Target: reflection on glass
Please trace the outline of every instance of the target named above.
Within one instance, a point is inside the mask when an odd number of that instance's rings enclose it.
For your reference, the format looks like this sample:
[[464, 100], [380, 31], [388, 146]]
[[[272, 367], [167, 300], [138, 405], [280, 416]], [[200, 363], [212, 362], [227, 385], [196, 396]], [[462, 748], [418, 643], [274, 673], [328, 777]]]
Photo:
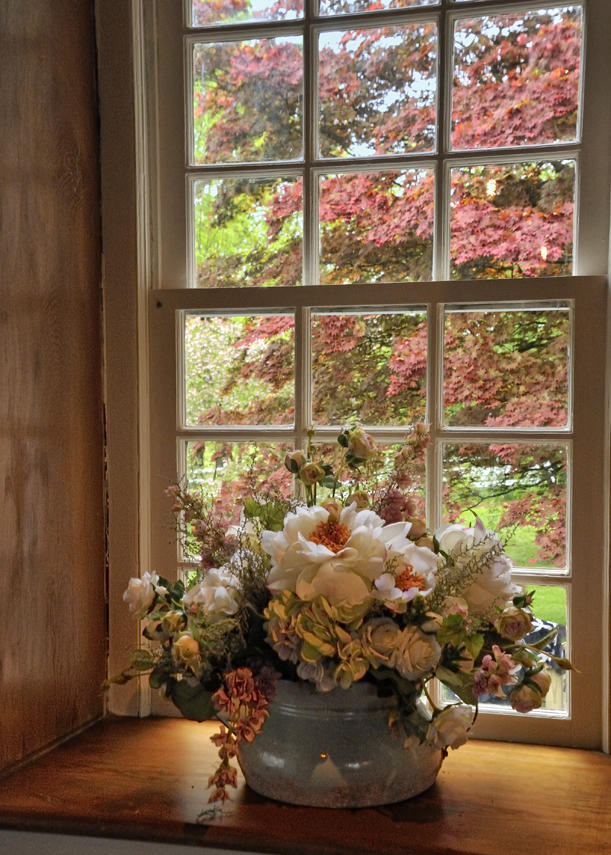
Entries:
[[241, 177], [221, 179], [195, 180], [193, 186], [193, 205], [195, 269], [195, 283], [198, 287], [281, 286], [301, 284], [302, 270], [302, 179], [286, 178], [249, 179]]
[[443, 379], [444, 423], [450, 426], [528, 427], [566, 427], [568, 418], [568, 392], [570, 313], [567, 307], [536, 307], [518, 310], [492, 309], [469, 311], [457, 306], [447, 306], [445, 311]]
[[212, 25], [244, 23], [258, 21], [273, 21], [299, 18], [303, 16], [303, 0], [237, 0], [191, 0], [191, 13], [190, 18], [192, 27], [200, 27]]
[[452, 144], [455, 149], [487, 148], [562, 142], [576, 139], [579, 90], [581, 41], [581, 10], [577, 5], [551, 8], [457, 19], [454, 31], [454, 64], [452, 110]]
[[299, 158], [302, 152], [303, 53], [301, 36], [279, 37], [195, 44], [193, 52], [193, 163], [200, 164], [285, 160]]
[[315, 424], [344, 424], [354, 422], [371, 425], [396, 425], [403, 426], [426, 421], [427, 324], [425, 311], [416, 310], [406, 313], [315, 313], [312, 319], [313, 420]]
[[505, 278], [569, 275], [572, 271], [575, 180], [575, 162], [568, 160], [457, 167], [451, 170], [450, 233], [451, 275], [453, 279]]
[[326, 32], [319, 35], [319, 60], [320, 152], [323, 157], [365, 156], [433, 150], [435, 142], [435, 103], [437, 42], [436, 25], [432, 23], [418, 23], [413, 25]]
[[186, 314], [184, 324], [184, 364], [186, 415], [186, 426], [290, 424], [294, 417], [294, 317], [283, 315], [239, 316], [235, 317]]
[[224, 524], [238, 524], [244, 499], [250, 495], [260, 495], [271, 492], [277, 492], [289, 499], [293, 494], [293, 477], [283, 465], [284, 457], [292, 446], [283, 443], [201, 441], [186, 442], [187, 489], [200, 491], [207, 498], [213, 500], [215, 512]]
[[359, 13], [383, 9], [402, 8], [431, 5], [438, 5], [442, 0], [378, 0], [374, 3], [369, 0], [320, 0], [320, 15], [335, 15]]
[[429, 280], [432, 275], [432, 239], [434, 196], [434, 177], [432, 169], [413, 169], [398, 171], [352, 172], [321, 176], [319, 192], [320, 244], [320, 282], [330, 284], [343, 283], [407, 281]]
[[511, 536], [505, 550], [516, 566], [527, 568], [537, 567], [562, 570], [566, 567], [567, 446], [563, 443], [547, 444], [498, 442], [493, 444], [479, 443], [443, 443], [443, 517], [445, 522], [458, 522], [471, 527], [477, 514], [486, 527]]

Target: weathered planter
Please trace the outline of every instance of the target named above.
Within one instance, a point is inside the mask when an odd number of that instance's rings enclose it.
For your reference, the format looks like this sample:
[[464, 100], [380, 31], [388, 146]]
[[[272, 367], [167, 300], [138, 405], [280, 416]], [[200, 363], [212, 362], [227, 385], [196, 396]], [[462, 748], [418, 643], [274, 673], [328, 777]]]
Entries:
[[422, 743], [403, 748], [403, 738], [388, 726], [388, 715], [396, 705], [395, 698], [379, 698], [373, 684], [357, 683], [347, 690], [336, 689], [329, 693], [317, 693], [309, 683], [279, 680], [276, 695], [270, 707], [270, 716], [252, 744], [242, 744], [238, 758], [248, 786], [259, 794], [287, 803], [334, 808], [361, 807], [392, 803], [413, 797], [430, 787], [434, 782], [442, 761], [442, 752]]

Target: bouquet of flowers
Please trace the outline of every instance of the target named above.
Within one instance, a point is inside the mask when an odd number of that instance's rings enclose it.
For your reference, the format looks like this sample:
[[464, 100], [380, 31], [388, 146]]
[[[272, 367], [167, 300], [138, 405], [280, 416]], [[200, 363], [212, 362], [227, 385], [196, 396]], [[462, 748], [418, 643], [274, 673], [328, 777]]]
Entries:
[[[133, 653], [130, 667], [110, 681], [120, 683], [143, 674], [174, 703], [185, 717], [201, 721], [215, 717], [222, 723], [213, 739], [219, 750], [220, 765], [210, 780], [211, 801], [227, 799], [227, 785], [237, 785], [237, 771], [232, 764], [240, 743], [253, 741], [267, 718], [277, 679], [309, 682], [319, 692], [344, 691], [360, 680], [375, 683], [379, 693], [396, 695], [398, 713], [388, 725], [400, 729], [406, 742], [415, 739], [446, 751], [465, 743], [481, 697], [506, 698], [514, 709], [524, 713], [541, 706], [552, 681], [545, 662], [552, 657], [559, 668], [572, 668], [568, 660], [543, 653], [554, 633], [530, 644], [524, 639], [533, 628], [532, 596], [515, 586], [502, 540], [476, 518], [473, 528], [450, 524], [430, 535], [418, 511], [421, 501], [414, 489], [415, 472], [422, 464], [428, 439], [427, 427], [418, 424], [389, 464], [364, 429], [354, 427], [341, 431], [335, 453], [318, 453], [311, 434], [307, 450], [288, 453], [284, 465], [295, 476], [297, 498], [287, 498], [277, 491], [260, 494], [254, 489], [243, 497], [240, 525], [227, 526], [208, 499], [177, 485], [168, 490], [187, 550], [198, 554], [199, 566], [174, 582], [148, 572], [131, 580], [123, 598], [141, 621], [149, 644]], [[451, 690], [443, 704], [430, 688], [434, 678]]]

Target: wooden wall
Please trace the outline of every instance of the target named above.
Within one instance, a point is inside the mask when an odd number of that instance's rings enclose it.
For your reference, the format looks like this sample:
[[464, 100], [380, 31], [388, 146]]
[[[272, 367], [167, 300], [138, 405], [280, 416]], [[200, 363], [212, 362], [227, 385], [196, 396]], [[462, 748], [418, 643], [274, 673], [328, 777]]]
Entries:
[[103, 438], [101, 360], [99, 183], [93, 0], [2, 0], [0, 7], [0, 770], [60, 739], [102, 713], [100, 686], [105, 670]]

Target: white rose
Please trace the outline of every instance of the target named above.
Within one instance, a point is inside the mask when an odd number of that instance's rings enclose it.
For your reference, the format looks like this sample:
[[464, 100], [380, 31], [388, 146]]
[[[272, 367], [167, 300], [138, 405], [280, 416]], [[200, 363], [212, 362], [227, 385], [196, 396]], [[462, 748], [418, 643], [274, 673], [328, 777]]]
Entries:
[[374, 668], [390, 664], [402, 640], [402, 631], [392, 618], [379, 617], [371, 619], [361, 628], [360, 639], [364, 655]]
[[499, 546], [499, 540], [494, 532], [486, 530], [478, 518], [475, 528], [471, 529], [458, 525], [450, 525], [436, 533], [440, 549], [451, 556], [457, 569], [463, 565], [480, 566], [477, 574], [460, 594], [467, 604], [471, 614], [484, 615], [490, 612], [495, 605], [508, 602], [521, 589], [511, 582], [512, 563]]
[[134, 577], [130, 579], [127, 589], [123, 592], [123, 600], [128, 604], [130, 611], [134, 613], [139, 617], [143, 617], [149, 610], [155, 599], [155, 586], [158, 580], [157, 574], [152, 574], [145, 572], [140, 578]]
[[203, 579], [184, 594], [182, 602], [185, 608], [201, 607], [204, 613], [210, 617], [232, 616], [238, 610], [237, 591], [239, 583], [236, 577], [225, 566], [207, 571]]
[[392, 658], [391, 667], [395, 668], [402, 677], [411, 680], [415, 680], [434, 669], [439, 661], [441, 654], [441, 649], [435, 637], [424, 633], [417, 626], [407, 626], [402, 632], [399, 646]]
[[426, 741], [435, 748], [441, 749], [449, 747], [455, 749], [465, 743], [468, 739], [468, 734], [473, 722], [473, 713], [470, 707], [463, 705], [448, 706], [433, 719], [427, 730]]

